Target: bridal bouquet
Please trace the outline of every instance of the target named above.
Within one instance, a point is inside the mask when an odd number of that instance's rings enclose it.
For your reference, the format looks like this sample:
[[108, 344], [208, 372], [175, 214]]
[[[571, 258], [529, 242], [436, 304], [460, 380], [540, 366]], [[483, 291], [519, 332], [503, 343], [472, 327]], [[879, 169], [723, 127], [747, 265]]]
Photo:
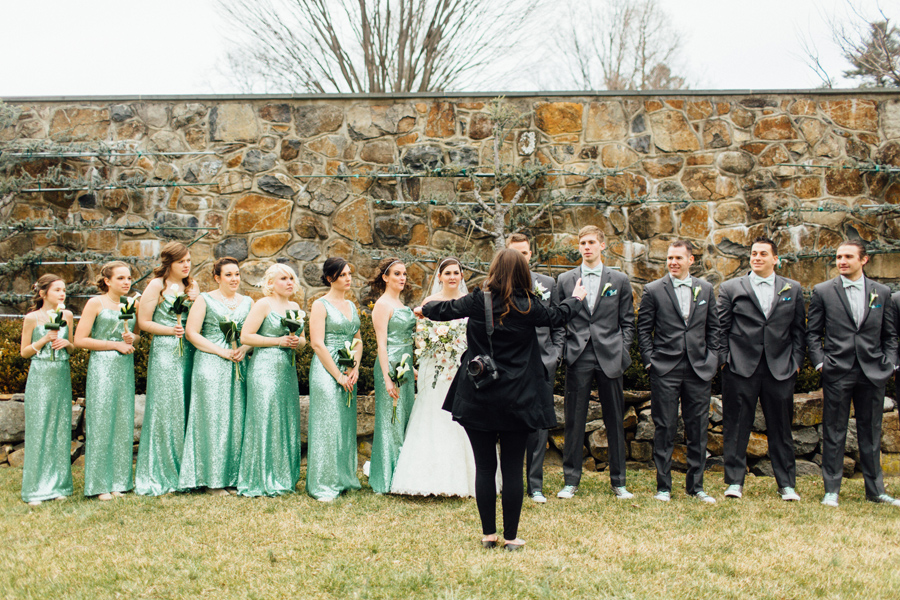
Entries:
[[[398, 394], [400, 388], [410, 379], [412, 368], [408, 363], [410, 356], [408, 353], [404, 353], [399, 361], [390, 363], [390, 379], [395, 384], [398, 389]], [[391, 424], [396, 423], [396, 412], [398, 399], [394, 398], [393, 403]]]
[[141, 295], [138, 291], [133, 298], [124, 298], [125, 302], [124, 303], [120, 302], [119, 305], [120, 313], [119, 311], [118, 319], [123, 321], [124, 331], [128, 333], [128, 321], [136, 316], [137, 300]]
[[[285, 316], [281, 320], [281, 324], [288, 329], [291, 335], [295, 335], [298, 330], [302, 332], [306, 315], [305, 311], [299, 310], [289, 310], [291, 309], [285, 311]], [[292, 352], [292, 366], [295, 366], [296, 352]]]
[[[226, 343], [230, 345], [233, 351], [237, 350], [238, 344], [240, 337], [241, 327], [234, 321], [229, 319], [219, 320], [219, 326], [225, 339]], [[239, 381], [243, 381], [243, 377], [238, 363], [234, 363], [234, 371], [237, 375]]]
[[[359, 338], [353, 340], [352, 344], [348, 341], [344, 341], [344, 347], [339, 349], [338, 352], [337, 365], [339, 369], [343, 367], [352, 368], [355, 364], [355, 357], [354, 352], [356, 347], [362, 343]], [[350, 407], [352, 400], [352, 388], [348, 393], [348, 401], [347, 406]]]
[[466, 319], [460, 319], [448, 322], [436, 322], [426, 319], [418, 319], [415, 335], [415, 356], [420, 365], [422, 360], [428, 358], [435, 359], [435, 375], [432, 384], [433, 389], [436, 385], [439, 378], [443, 372], [447, 380], [452, 379], [455, 369], [459, 364], [462, 355], [466, 350], [467, 346], [466, 337]]
[[[173, 293], [164, 296], [172, 301], [172, 311], [177, 317], [178, 326], [182, 327], [182, 315], [190, 310], [193, 302], [189, 300], [187, 293], [178, 294], [178, 287], [173, 283], [168, 290]], [[184, 339], [182, 335], [178, 340], [176, 351], [176, 356], [184, 356]]]
[[[61, 303], [55, 311], [47, 311], [47, 315], [49, 319], [48, 323], [45, 324], [45, 329], [49, 330], [58, 331], [61, 329], [64, 324], [64, 316], [63, 312], [66, 307]], [[51, 360], [55, 362], [55, 351], [51, 346]]]

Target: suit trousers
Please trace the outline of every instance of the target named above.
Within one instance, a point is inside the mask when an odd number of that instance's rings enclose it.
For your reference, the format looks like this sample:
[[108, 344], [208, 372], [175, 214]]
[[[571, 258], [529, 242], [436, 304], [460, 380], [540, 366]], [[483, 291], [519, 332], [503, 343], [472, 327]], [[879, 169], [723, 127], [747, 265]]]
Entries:
[[532, 432], [528, 437], [526, 451], [526, 464], [527, 492], [529, 496], [536, 491], [542, 491], [543, 475], [543, 464], [547, 448], [549, 435], [549, 430], [542, 429]]
[[671, 491], [672, 486], [671, 475], [672, 456], [677, 426], [679, 399], [681, 403], [681, 409], [687, 448], [686, 494], [693, 495], [703, 490], [703, 478], [705, 469], [711, 386], [711, 382], [703, 380], [695, 373], [685, 355], [671, 371], [661, 376], [651, 373], [651, 415], [655, 426], [654, 437], [653, 457], [657, 472], [657, 491]]
[[567, 366], [564, 407], [565, 413], [565, 436], [563, 456], [564, 485], [579, 485], [582, 473], [585, 432], [592, 382], [596, 382], [608, 441], [608, 456], [610, 476], [612, 487], [626, 486], [626, 472], [625, 468], [626, 456], [623, 421], [624, 413], [624, 398], [622, 377], [610, 379], [604, 373], [597, 362], [592, 344], [588, 343], [584, 351], [574, 364]]
[[859, 451], [859, 461], [864, 477], [866, 498], [874, 498], [885, 492], [880, 457], [880, 452], [885, 386], [875, 386], [863, 373], [857, 361], [850, 372], [836, 377], [829, 377], [827, 372], [823, 373], [822, 380], [824, 401], [823, 412], [822, 468], [825, 493], [839, 493], [843, 471], [843, 463], [851, 400], [855, 410]]
[[747, 467], [747, 449], [758, 400], [765, 417], [769, 453], [778, 487], [796, 487], [796, 467], [791, 430], [793, 415], [793, 397], [796, 374], [781, 382], [772, 376], [764, 355], [751, 377], [743, 377], [732, 372], [728, 366], [724, 368], [722, 376], [724, 459], [724, 482], [728, 485], [734, 484], [743, 485]]

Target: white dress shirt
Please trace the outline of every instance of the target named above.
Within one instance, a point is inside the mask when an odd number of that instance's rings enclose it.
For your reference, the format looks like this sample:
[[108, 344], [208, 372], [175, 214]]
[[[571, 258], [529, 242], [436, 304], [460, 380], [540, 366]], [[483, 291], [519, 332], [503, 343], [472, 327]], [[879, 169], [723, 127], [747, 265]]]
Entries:
[[[686, 322], [690, 313], [690, 306], [692, 295], [692, 279], [690, 275], [680, 281], [670, 274], [670, 276], [683, 318]], [[681, 282], [687, 282], [686, 285]]]
[[763, 278], [752, 272], [749, 277], [752, 286], [764, 314], [768, 315], [774, 299], [774, 273], [767, 278]]
[[856, 326], [859, 327], [862, 321], [864, 312], [865, 304], [864, 277], [860, 277], [857, 281], [852, 281], [842, 275], [841, 278], [845, 293], [847, 297]]
[[[592, 313], [595, 302], [600, 291], [599, 287], [600, 287], [601, 276], [593, 273], [584, 273], [584, 267], [582, 267], [582, 285], [587, 289], [587, 295], [585, 299], [589, 312]], [[603, 264], [601, 260], [594, 269], [599, 270], [603, 268]]]

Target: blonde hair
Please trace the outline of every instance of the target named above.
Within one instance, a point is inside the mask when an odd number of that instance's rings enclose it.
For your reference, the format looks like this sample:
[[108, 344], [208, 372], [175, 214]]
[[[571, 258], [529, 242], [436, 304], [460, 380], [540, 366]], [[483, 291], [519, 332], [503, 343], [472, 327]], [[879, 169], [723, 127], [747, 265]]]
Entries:
[[288, 265], [280, 263], [276, 263], [269, 267], [265, 272], [262, 287], [264, 295], [268, 297], [273, 294], [274, 281], [277, 276], [282, 275], [287, 275], [291, 277], [295, 285], [299, 285], [298, 277], [293, 269]]
[[603, 231], [598, 227], [593, 225], [588, 225], [583, 227], [579, 230], [578, 237], [579, 241], [584, 237], [588, 235], [595, 235], [600, 243], [605, 242], [605, 235]]

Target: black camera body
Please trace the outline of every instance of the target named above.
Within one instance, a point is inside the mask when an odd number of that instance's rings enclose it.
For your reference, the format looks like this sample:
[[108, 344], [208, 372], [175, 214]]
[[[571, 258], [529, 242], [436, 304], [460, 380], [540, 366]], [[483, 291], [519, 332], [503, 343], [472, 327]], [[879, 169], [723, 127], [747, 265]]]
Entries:
[[466, 369], [469, 377], [476, 389], [480, 389], [489, 385], [500, 378], [495, 362], [491, 356], [485, 354], [473, 357], [468, 363]]

